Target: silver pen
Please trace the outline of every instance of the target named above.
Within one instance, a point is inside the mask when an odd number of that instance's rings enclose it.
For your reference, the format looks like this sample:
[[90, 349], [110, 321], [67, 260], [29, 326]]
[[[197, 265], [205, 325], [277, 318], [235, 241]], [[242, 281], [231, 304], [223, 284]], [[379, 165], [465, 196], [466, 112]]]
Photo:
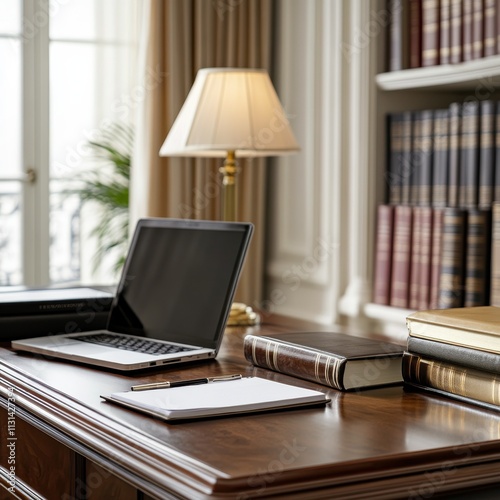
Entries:
[[223, 376], [200, 378], [187, 380], [175, 381], [166, 381], [155, 383], [150, 383], [131, 386], [131, 391], [138, 391], [154, 389], [180, 387], [184, 386], [204, 384], [209, 383], [220, 381], [229, 381], [243, 378], [241, 374], [232, 374]]

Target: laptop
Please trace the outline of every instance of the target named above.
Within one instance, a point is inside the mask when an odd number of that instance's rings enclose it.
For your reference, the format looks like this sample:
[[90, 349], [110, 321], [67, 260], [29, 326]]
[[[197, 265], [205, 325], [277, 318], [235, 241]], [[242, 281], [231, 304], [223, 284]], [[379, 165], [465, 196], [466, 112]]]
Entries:
[[106, 330], [62, 334], [12, 341], [14, 349], [121, 371], [134, 370], [215, 358], [221, 343], [236, 287], [253, 230], [253, 225], [249, 223], [149, 218], [138, 221], [110, 310]]

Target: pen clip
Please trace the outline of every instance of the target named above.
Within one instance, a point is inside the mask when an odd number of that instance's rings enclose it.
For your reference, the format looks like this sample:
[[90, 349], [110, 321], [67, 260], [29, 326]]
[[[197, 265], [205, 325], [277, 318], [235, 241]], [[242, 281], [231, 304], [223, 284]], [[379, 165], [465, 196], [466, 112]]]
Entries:
[[242, 378], [242, 375], [240, 374], [234, 374], [230, 375], [214, 377], [209, 377], [208, 380], [210, 382], [224, 381], [228, 381], [240, 379]]

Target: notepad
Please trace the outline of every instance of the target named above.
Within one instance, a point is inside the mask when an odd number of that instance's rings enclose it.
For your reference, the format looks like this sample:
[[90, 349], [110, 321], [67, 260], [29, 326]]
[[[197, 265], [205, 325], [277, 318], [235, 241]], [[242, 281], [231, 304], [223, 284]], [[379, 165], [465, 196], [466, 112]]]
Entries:
[[219, 416], [260, 411], [281, 409], [323, 404], [327, 403], [329, 399], [324, 393], [257, 377], [246, 377], [238, 380], [216, 382], [207, 384], [142, 391], [133, 391], [119, 392], [101, 397], [107, 401], [131, 408], [165, 420], [179, 420]]

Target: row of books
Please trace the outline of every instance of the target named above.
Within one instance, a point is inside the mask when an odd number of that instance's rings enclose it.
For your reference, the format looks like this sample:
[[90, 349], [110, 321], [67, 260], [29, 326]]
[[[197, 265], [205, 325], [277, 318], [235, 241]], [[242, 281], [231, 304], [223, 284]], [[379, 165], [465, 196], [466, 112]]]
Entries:
[[377, 226], [373, 292], [373, 303], [417, 310], [453, 308], [467, 306], [500, 305], [500, 204], [495, 203], [491, 210], [447, 208], [413, 207], [402, 205], [379, 205]]
[[498, 329], [500, 322], [500, 308], [490, 306], [480, 307], [450, 309], [444, 310], [418, 311], [407, 318], [409, 336], [407, 346], [402, 362], [403, 378], [406, 385], [494, 409], [498, 411], [500, 404], [500, 333]]
[[500, 54], [500, 8], [497, 0], [388, 0], [387, 7], [390, 17], [388, 44], [389, 48], [388, 61], [388, 71], [396, 71], [406, 69], [464, 62]]
[[441, 207], [490, 208], [492, 201], [500, 201], [500, 102], [489, 100], [480, 101], [475, 100], [464, 103], [453, 102], [447, 109], [410, 111], [388, 114], [388, 138], [386, 179], [388, 187], [388, 203]]

